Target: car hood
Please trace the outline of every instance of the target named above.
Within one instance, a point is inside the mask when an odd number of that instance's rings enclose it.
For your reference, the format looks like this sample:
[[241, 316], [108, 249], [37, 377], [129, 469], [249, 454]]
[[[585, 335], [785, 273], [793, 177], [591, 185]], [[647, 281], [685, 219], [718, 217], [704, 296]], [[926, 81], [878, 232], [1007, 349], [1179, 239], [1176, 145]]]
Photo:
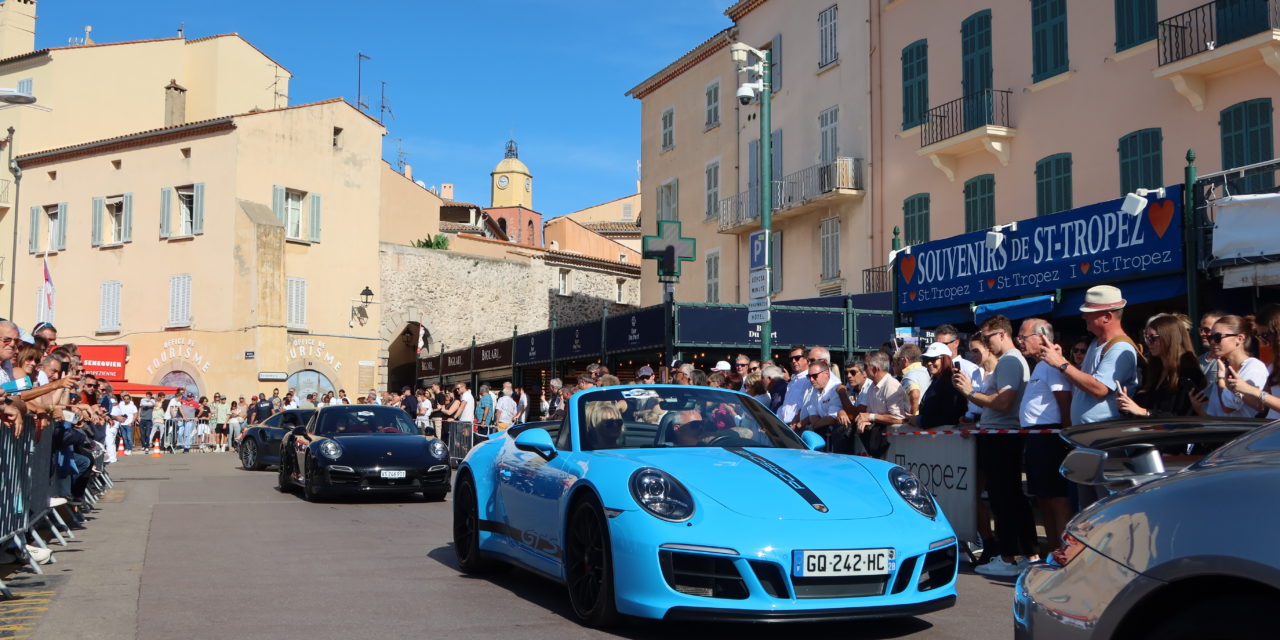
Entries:
[[608, 453], [629, 459], [638, 465], [654, 467], [671, 474], [693, 492], [742, 515], [770, 520], [818, 520], [875, 518], [890, 515], [894, 509], [878, 480], [855, 457], [796, 449], [700, 447], [613, 451]]
[[421, 464], [421, 460], [431, 457], [427, 445], [428, 439], [422, 436], [408, 435], [397, 435], [364, 434], [335, 437], [331, 439], [341, 446], [343, 452], [336, 464], [354, 464], [364, 466], [395, 466]]

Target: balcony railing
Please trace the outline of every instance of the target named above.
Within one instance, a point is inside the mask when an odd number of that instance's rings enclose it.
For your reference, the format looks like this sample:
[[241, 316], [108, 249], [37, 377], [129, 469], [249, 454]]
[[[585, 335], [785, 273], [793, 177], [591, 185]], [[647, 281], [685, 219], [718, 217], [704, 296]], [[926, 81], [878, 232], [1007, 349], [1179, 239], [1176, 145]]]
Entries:
[[[777, 212], [793, 208], [837, 190], [863, 190], [862, 158], [839, 157], [832, 163], [815, 165], [787, 175], [780, 180], [774, 180], [772, 184], [772, 211]], [[720, 231], [724, 231], [748, 224], [758, 220], [760, 213], [759, 189], [752, 188], [720, 201], [719, 206]]]
[[0, 179], [0, 206], [7, 206], [12, 204], [12, 192], [11, 194], [12, 181], [7, 179]]
[[981, 127], [990, 125], [1006, 127], [1010, 127], [1009, 102], [1011, 91], [988, 89], [971, 94], [930, 109], [927, 114], [925, 123], [921, 130], [921, 148], [925, 147]]
[[890, 291], [892, 287], [890, 276], [890, 268], [888, 264], [876, 267], [868, 268], [863, 270], [863, 293], [876, 293]]
[[1158, 63], [1163, 66], [1268, 30], [1280, 28], [1280, 0], [1216, 0], [1158, 22]]

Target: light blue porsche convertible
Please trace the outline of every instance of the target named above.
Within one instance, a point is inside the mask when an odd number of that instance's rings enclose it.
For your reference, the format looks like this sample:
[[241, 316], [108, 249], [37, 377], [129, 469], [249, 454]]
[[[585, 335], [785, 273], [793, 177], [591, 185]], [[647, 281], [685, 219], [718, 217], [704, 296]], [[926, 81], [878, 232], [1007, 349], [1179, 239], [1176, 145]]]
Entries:
[[823, 440], [811, 432], [800, 438], [764, 406], [742, 393], [703, 387], [645, 385], [608, 387], [579, 392], [570, 399], [565, 421], [521, 424], [473, 448], [458, 469], [454, 493], [454, 543], [459, 566], [466, 573], [481, 573], [501, 563], [517, 564], [566, 585], [573, 611], [585, 625], [606, 626], [622, 615], [664, 620], [795, 621], [911, 616], [953, 606], [958, 559], [956, 535], [927, 489], [905, 469], [879, 460], [818, 452]]

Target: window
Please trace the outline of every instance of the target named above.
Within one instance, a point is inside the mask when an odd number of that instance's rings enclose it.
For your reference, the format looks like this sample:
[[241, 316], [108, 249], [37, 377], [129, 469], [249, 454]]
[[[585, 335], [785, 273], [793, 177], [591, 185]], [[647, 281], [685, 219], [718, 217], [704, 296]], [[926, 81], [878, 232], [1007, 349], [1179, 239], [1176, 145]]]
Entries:
[[712, 303], [716, 303], [720, 301], [719, 291], [720, 277], [720, 253], [719, 249], [712, 249], [707, 252], [705, 258], [706, 280], [706, 295], [705, 302]]
[[1066, 0], [1032, 0], [1033, 83], [1068, 71], [1067, 17], [1066, 10]]
[[666, 151], [674, 148], [674, 108], [670, 107], [662, 112], [661, 119], [661, 150]]
[[970, 232], [990, 228], [995, 225], [994, 202], [994, 184], [995, 180], [993, 174], [985, 174], [971, 179], [965, 182], [964, 191], [965, 232]]
[[[820, 152], [819, 164], [826, 165], [834, 163], [839, 154], [838, 139], [838, 122], [839, 110], [838, 106], [826, 109], [819, 114]], [[823, 185], [825, 191], [828, 185]], [[826, 177], [825, 171], [822, 175]]]
[[91, 239], [92, 246], [99, 246], [105, 243], [110, 246], [117, 245], [131, 241], [132, 214], [132, 193], [112, 196], [94, 198], [92, 202]]
[[[625, 287], [626, 281], [623, 279], [616, 279], [615, 302], [619, 304], [624, 304], [625, 296]], [[624, 259], [625, 255], [623, 255]]]
[[53, 252], [65, 250], [67, 210], [67, 203], [60, 203], [52, 205], [34, 206], [30, 209], [31, 234], [29, 240], [29, 251], [34, 254], [43, 251]]
[[707, 86], [705, 92], [705, 106], [706, 110], [705, 119], [705, 128], [710, 129], [719, 126], [720, 122], [720, 84], [718, 78]]
[[1162, 133], [1160, 128], [1150, 128], [1133, 132], [1120, 139], [1118, 150], [1120, 165], [1120, 193], [1122, 197], [1140, 188], [1158, 188], [1163, 186], [1162, 159]]
[[36, 291], [35, 312], [35, 323], [44, 322], [55, 323], [56, 293], [55, 289], [48, 283], [42, 282]]
[[1036, 215], [1041, 216], [1072, 209], [1072, 159], [1070, 153], [1062, 153], [1047, 157], [1037, 162], [1035, 170], [1036, 180]]
[[526, 226], [526, 237], [520, 240], [526, 244], [535, 245], [537, 244], [536, 239], [535, 226], [533, 220], [529, 220]]
[[570, 286], [569, 280], [570, 270], [561, 268], [558, 273], [558, 287], [557, 291], [560, 296], [568, 296], [570, 292], [569, 286]]
[[[285, 226], [286, 238], [290, 240], [316, 243], [320, 242], [322, 201], [321, 194], [292, 189], [277, 185], [273, 187], [273, 211], [280, 222]], [[304, 204], [304, 200], [309, 200], [309, 212]], [[304, 236], [304, 228], [307, 232]]]
[[168, 327], [187, 327], [191, 325], [192, 274], [177, 274], [170, 277], [170, 293]]
[[927, 40], [921, 39], [904, 48], [901, 55], [903, 117], [902, 126], [904, 130], [923, 124], [929, 109], [928, 102], [928, 53]]
[[33, 95], [33, 79], [29, 78], [25, 78], [18, 81], [16, 89], [18, 93], [29, 95]]
[[632, 203], [624, 203], [622, 206], [622, 218], [625, 220], [631, 220], [634, 216], [634, 209]]
[[924, 243], [930, 241], [930, 195], [926, 193], [918, 193], [904, 200], [903, 208], [904, 228], [904, 243], [909, 246]]
[[709, 220], [718, 217], [719, 199], [719, 160], [715, 160], [706, 164], [705, 171], [705, 218]]
[[1157, 0], [1114, 0], [1115, 6], [1115, 25], [1116, 37], [1115, 48], [1117, 52], [1125, 50], [1142, 43], [1156, 39], [1157, 35]]
[[658, 212], [658, 220], [678, 220], [678, 179], [672, 179], [660, 185], [657, 190]]
[[307, 326], [307, 279], [290, 277], [286, 279], [287, 309], [287, 328], [295, 330], [305, 330]]
[[107, 281], [100, 284], [100, 318], [98, 332], [118, 332], [121, 326], [120, 317], [120, 296], [122, 285], [121, 281]]
[[821, 278], [826, 279], [837, 278], [840, 274], [839, 254], [840, 250], [839, 244], [840, 224], [839, 218], [829, 218], [820, 221]]
[[332, 130], [332, 147], [339, 150], [342, 146], [342, 138], [343, 128], [334, 126]]
[[837, 5], [833, 5], [819, 13], [818, 19], [819, 31], [819, 70], [838, 61], [837, 36]]
[[[205, 186], [202, 182], [189, 185], [174, 187], [165, 187], [161, 189], [160, 234], [161, 238], [183, 238], [203, 234], [204, 210], [204, 194]], [[170, 220], [175, 199], [178, 207], [176, 220]]]
[[[1270, 98], [1261, 98], [1236, 104], [1221, 111], [1219, 120], [1222, 151], [1222, 169], [1231, 169], [1273, 159], [1273, 106]], [[1259, 193], [1269, 191], [1275, 187], [1274, 172], [1268, 171], [1261, 174], [1229, 180], [1226, 187], [1234, 194]]]

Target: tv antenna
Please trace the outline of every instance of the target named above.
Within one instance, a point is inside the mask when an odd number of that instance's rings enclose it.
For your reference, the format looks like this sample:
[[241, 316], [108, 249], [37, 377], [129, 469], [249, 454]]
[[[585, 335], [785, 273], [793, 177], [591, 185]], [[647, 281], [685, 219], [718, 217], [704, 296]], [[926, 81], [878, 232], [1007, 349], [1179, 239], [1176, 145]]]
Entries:
[[[280, 91], [280, 82], [282, 78], [280, 66], [269, 62], [267, 66], [272, 67], [274, 76], [273, 82], [269, 87], [273, 92], [273, 108], [278, 108], [282, 106], [287, 106], [288, 96], [287, 92]], [[283, 97], [284, 105], [280, 104]]]
[[371, 57], [358, 51], [357, 58], [357, 80], [356, 105], [358, 110], [365, 111], [369, 106], [363, 101], [362, 88], [362, 66], [364, 60], [370, 60]]
[[402, 137], [393, 139], [396, 144], [396, 171], [403, 174], [406, 163], [407, 155], [403, 148], [402, 141]]
[[381, 85], [380, 110], [380, 114], [378, 120], [381, 124], [384, 120], [384, 116], [389, 116], [394, 120], [394, 116], [386, 95], [386, 87], [388, 83], [385, 81], [380, 81]]

